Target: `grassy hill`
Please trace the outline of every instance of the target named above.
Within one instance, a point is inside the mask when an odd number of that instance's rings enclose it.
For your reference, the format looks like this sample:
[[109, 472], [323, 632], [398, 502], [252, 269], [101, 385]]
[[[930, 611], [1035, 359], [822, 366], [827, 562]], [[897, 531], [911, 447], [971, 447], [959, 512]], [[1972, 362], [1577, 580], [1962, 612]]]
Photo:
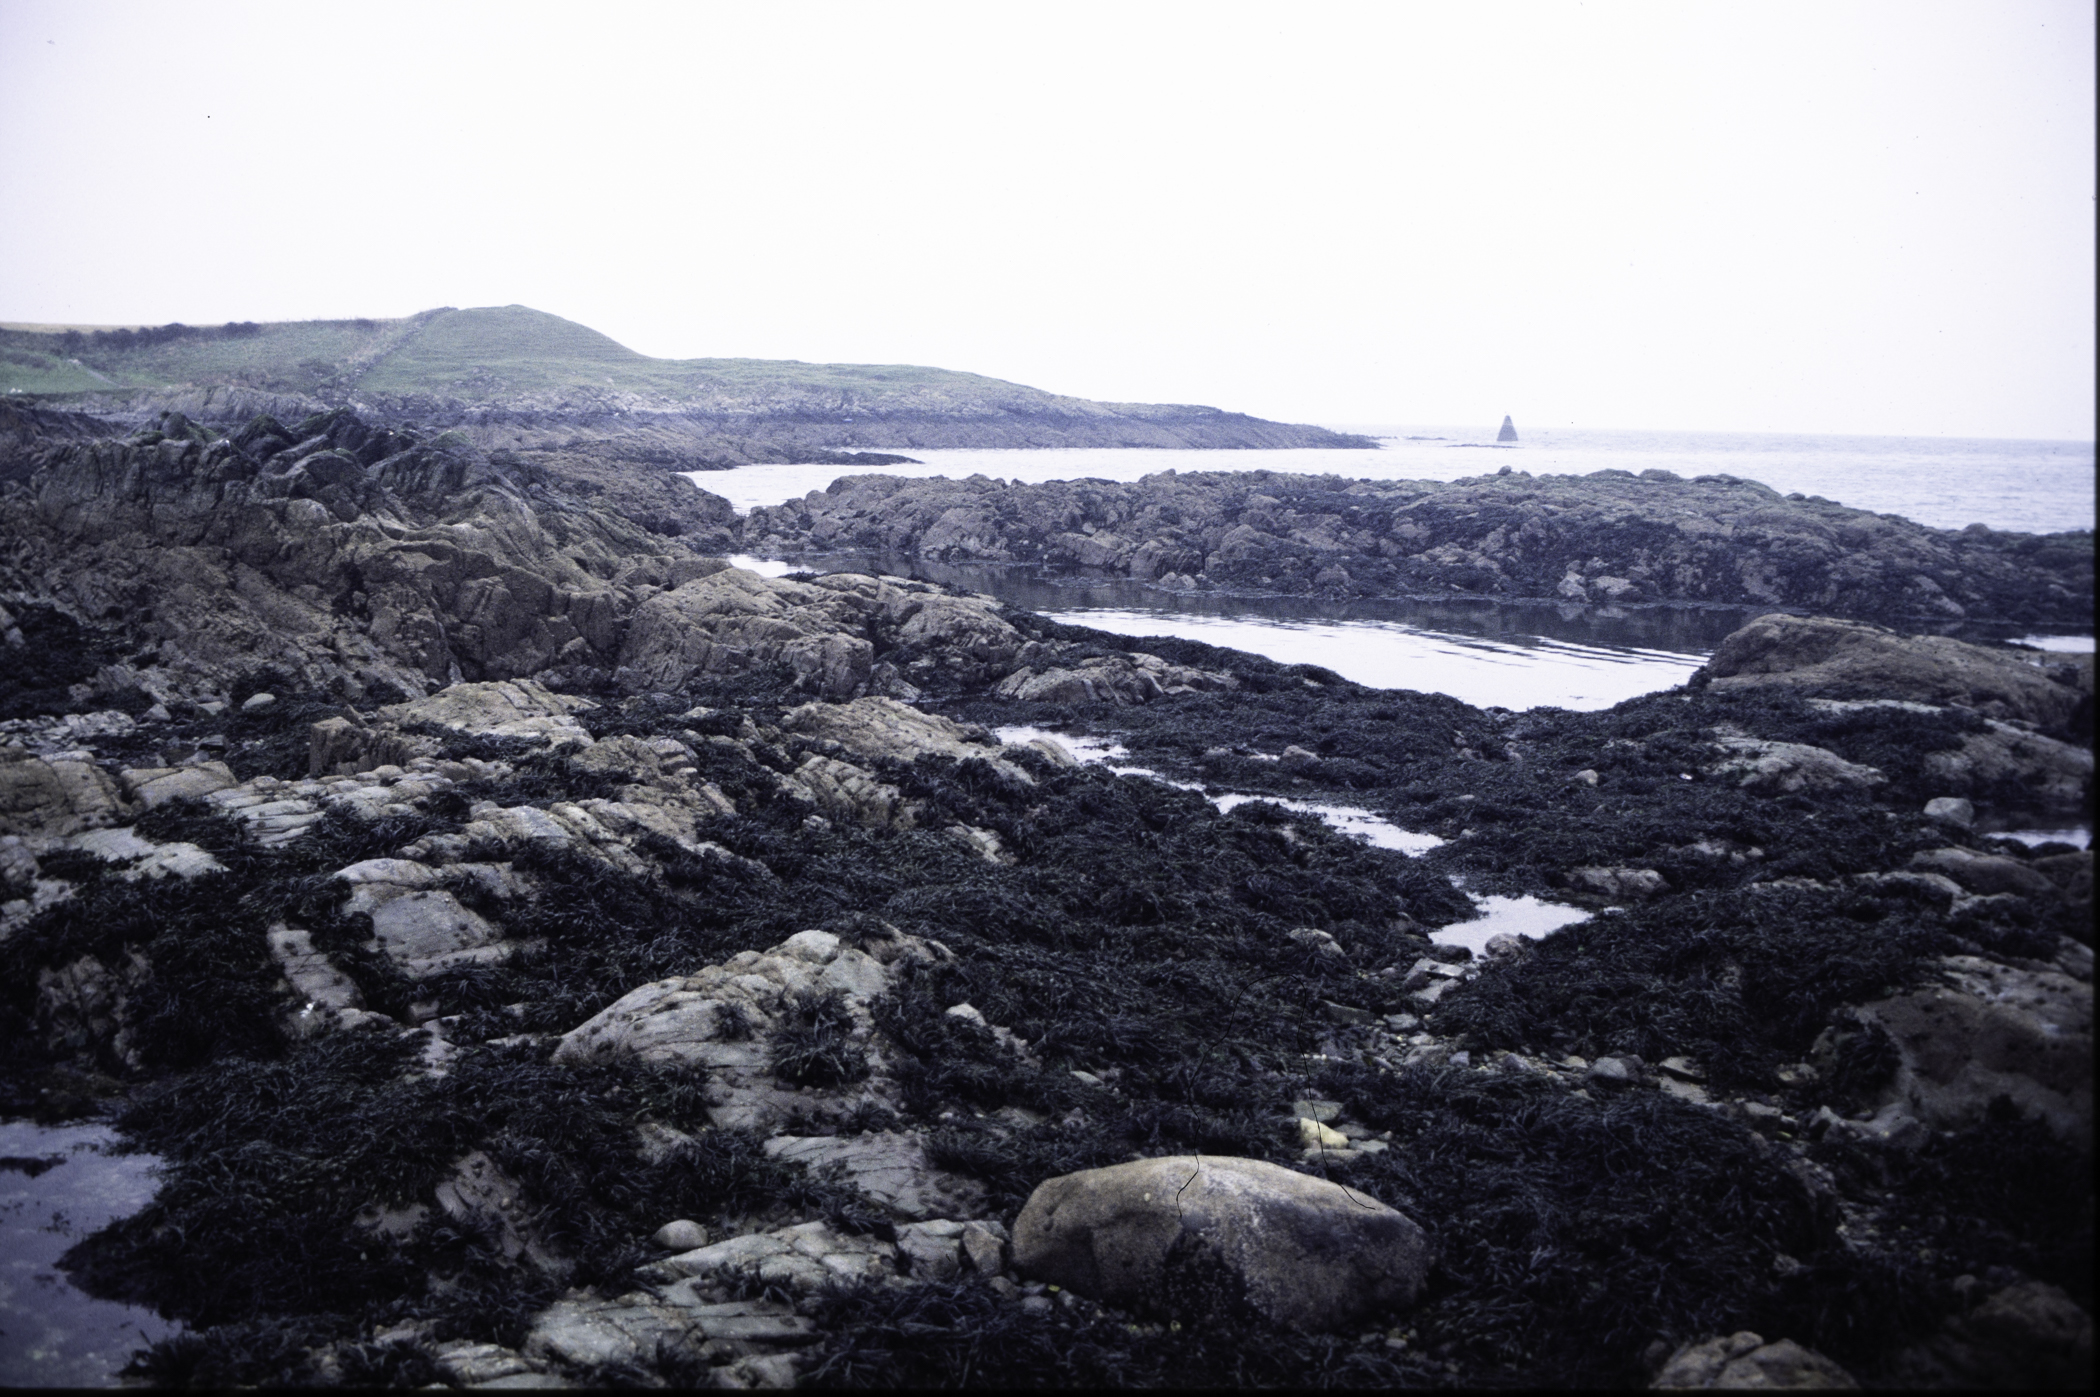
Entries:
[[610, 391], [673, 403], [769, 395], [939, 393], [1080, 402], [982, 376], [917, 366], [824, 364], [735, 358], [677, 360], [646, 357], [585, 326], [526, 306], [431, 310], [405, 319], [240, 323], [219, 327], [96, 327], [0, 325], [0, 391], [44, 394], [231, 384], [275, 391], [328, 391], [358, 395], [424, 395], [473, 403]]
[[526, 306], [431, 310], [401, 319], [110, 327], [0, 324], [0, 394], [33, 395], [92, 412], [139, 419], [172, 407], [205, 421], [346, 404], [380, 418], [464, 426], [487, 438], [484, 444], [530, 449], [584, 443], [610, 456], [729, 464], [840, 449], [1083, 446], [1227, 447], [1372, 446], [1369, 440], [1191, 406], [1099, 403], [977, 375], [921, 366], [828, 364], [749, 359], [658, 359], [639, 354], [592, 329]]

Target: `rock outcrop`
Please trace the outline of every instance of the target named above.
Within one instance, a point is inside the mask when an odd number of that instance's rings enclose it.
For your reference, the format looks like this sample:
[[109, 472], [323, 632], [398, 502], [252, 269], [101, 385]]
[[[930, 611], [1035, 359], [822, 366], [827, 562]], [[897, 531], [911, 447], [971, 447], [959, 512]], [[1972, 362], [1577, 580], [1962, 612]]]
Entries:
[[1875, 626], [1833, 618], [1774, 614], [1756, 618], [1726, 638], [1704, 669], [1719, 692], [1773, 687], [1840, 699], [1889, 699], [1967, 707], [1992, 718], [2021, 720], [2047, 731], [2066, 731], [2080, 725], [2091, 728], [2093, 673], [2092, 659], [1986, 647], [1941, 636], [1906, 636]]
[[13, 594], [9, 605], [50, 604], [76, 617], [120, 621], [133, 645], [125, 661], [87, 678], [100, 691], [141, 690], [156, 700], [221, 692], [234, 675], [272, 668], [303, 688], [336, 688], [354, 698], [375, 687], [414, 695], [454, 680], [609, 670], [616, 660], [623, 623], [668, 570], [692, 559], [685, 547], [564, 493], [541, 473], [485, 456], [462, 438], [376, 430], [345, 411], [286, 426], [264, 417], [222, 437], [175, 417], [124, 441], [76, 442], [47, 447], [0, 499], [0, 584]]
[[2002, 619], [2091, 625], [2094, 547], [2091, 532], [2033, 536], [1936, 529], [1823, 501], [1786, 497], [1748, 480], [1606, 470], [1577, 478], [1514, 473], [1449, 482], [1349, 480], [1262, 472], [1153, 475], [1133, 484], [1081, 481], [1010, 485], [986, 478], [920, 480], [860, 474], [771, 509], [754, 509], [742, 523], [745, 548], [782, 555], [855, 552], [950, 563], [1023, 563], [1086, 568], [1165, 587], [1351, 596], [1484, 596], [1619, 604], [1660, 602], [1800, 607], [1831, 615], [1931, 621]]

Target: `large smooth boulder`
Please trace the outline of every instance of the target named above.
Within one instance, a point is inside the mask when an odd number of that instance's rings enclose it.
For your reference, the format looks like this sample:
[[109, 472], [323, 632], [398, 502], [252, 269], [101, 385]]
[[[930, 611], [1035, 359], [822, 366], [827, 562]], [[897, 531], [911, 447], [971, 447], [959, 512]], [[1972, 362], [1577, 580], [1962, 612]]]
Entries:
[[2023, 652], [1983, 647], [1941, 636], [1904, 636], [1872, 624], [1828, 618], [1774, 614], [1759, 617], [1725, 638], [1704, 670], [1719, 692], [1774, 686], [1966, 706], [1992, 716], [2025, 719], [2047, 729], [2067, 724], [2081, 700], [2081, 690], [2056, 681]]
[[1113, 1304], [1188, 1318], [1247, 1307], [1270, 1320], [1307, 1332], [1345, 1327], [1366, 1314], [1405, 1307], [1419, 1295], [1432, 1259], [1423, 1230], [1404, 1215], [1354, 1189], [1265, 1162], [1231, 1157], [1172, 1156], [1084, 1171], [1047, 1180], [1034, 1191], [1014, 1226], [1014, 1264], [1022, 1273]]

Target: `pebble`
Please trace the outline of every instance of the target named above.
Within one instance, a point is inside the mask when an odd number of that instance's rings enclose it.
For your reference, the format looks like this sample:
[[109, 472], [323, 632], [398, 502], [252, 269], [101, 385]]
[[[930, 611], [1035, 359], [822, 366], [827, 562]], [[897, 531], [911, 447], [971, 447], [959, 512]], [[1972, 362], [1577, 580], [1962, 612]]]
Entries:
[[675, 1252], [691, 1251], [706, 1246], [708, 1242], [708, 1234], [705, 1227], [693, 1220], [681, 1219], [666, 1224], [653, 1235], [652, 1242], [659, 1248]]

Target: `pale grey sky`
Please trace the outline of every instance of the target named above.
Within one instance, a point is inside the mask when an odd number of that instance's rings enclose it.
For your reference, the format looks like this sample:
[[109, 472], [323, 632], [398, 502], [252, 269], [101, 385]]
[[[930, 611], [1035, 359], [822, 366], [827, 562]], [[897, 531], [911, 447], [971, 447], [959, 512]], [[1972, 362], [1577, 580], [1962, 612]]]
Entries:
[[2094, 418], [2094, 8], [2085, 0], [1233, 4], [740, 3], [736, 5], [0, 3], [0, 320], [115, 324], [400, 315], [431, 306], [524, 303], [591, 325], [648, 354], [935, 364], [1101, 399], [1200, 402], [1294, 420], [1687, 428], [2092, 438]]

